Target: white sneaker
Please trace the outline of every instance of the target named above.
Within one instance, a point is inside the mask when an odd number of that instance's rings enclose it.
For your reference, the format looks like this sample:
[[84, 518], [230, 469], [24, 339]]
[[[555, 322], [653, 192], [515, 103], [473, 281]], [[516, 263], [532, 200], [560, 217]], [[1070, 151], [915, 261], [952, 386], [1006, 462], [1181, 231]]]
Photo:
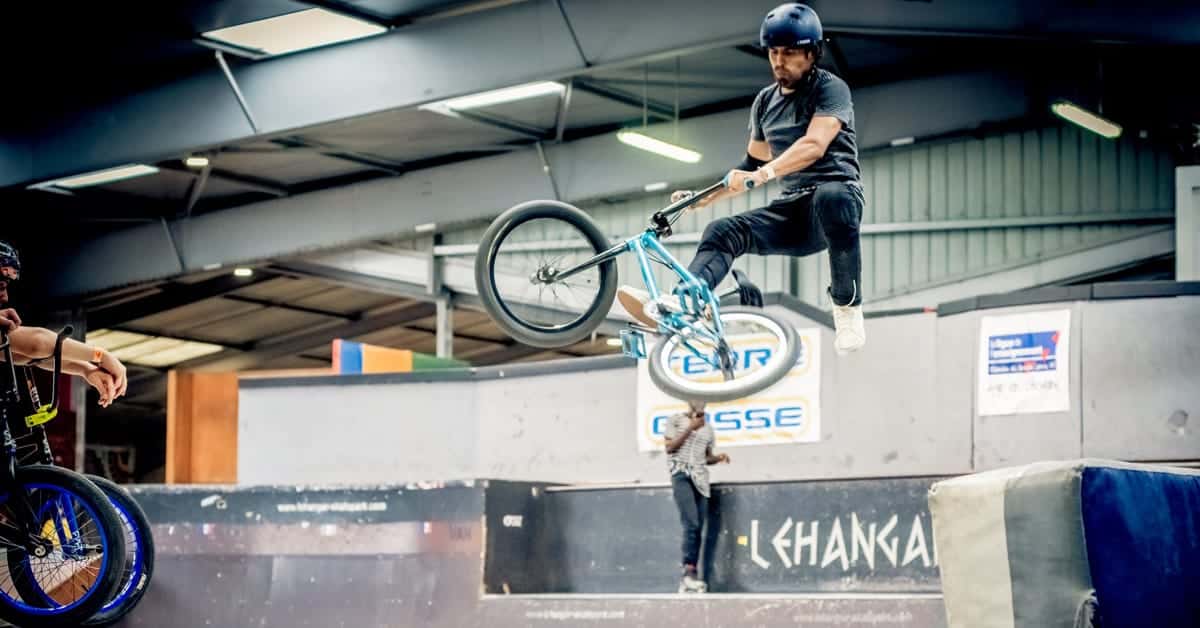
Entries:
[[865, 345], [866, 338], [863, 313], [861, 305], [853, 306], [841, 306], [834, 304], [833, 309], [833, 315], [835, 326], [835, 349], [839, 355], [844, 355], [857, 350]]
[[677, 312], [681, 310], [678, 297], [667, 293], [661, 294], [657, 301], [651, 301], [649, 292], [628, 286], [621, 286], [617, 292], [617, 299], [628, 314], [641, 324], [652, 329], [657, 329], [662, 316], [659, 307], [661, 306], [669, 311]]
[[[839, 306], [833, 298], [832, 285], [826, 290], [833, 304], [832, 310], [835, 326], [835, 350], [841, 356], [857, 350], [864, 346], [866, 341], [864, 322], [861, 305], [851, 306], [853, 305]], [[853, 282], [854, 291], [848, 303], [853, 303], [857, 298], [857, 282]]]
[[707, 585], [704, 581], [700, 580], [689, 573], [690, 574], [685, 574], [681, 581], [679, 589], [679, 593], [705, 593], [707, 589]]

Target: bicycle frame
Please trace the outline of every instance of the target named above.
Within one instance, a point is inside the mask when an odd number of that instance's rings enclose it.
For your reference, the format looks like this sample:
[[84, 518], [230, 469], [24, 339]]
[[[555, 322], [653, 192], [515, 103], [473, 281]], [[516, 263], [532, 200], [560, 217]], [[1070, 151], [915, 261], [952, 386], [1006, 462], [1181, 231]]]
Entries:
[[13, 414], [19, 414], [20, 402], [19, 386], [9, 339], [6, 333], [0, 332], [2, 339], [1, 347], [5, 360], [2, 369], [11, 384], [0, 391], [0, 424], [3, 434], [3, 464], [0, 464], [0, 492], [4, 495], [6, 500], [12, 500], [17, 511], [17, 521], [13, 522], [16, 529], [16, 539], [7, 531], [0, 533], [0, 539], [6, 541], [9, 545], [22, 548], [31, 553], [37, 548], [32, 522], [36, 521], [37, 514], [24, 491], [17, 485], [16, 470], [18, 466], [16, 440], [10, 426], [14, 419]]
[[[18, 517], [17, 529], [26, 540], [12, 544], [25, 547], [27, 551], [37, 549], [39, 542], [32, 539], [37, 532], [30, 526], [30, 522], [53, 520], [56, 533], [65, 555], [78, 560], [86, 555], [74, 508], [60, 496], [42, 505], [37, 513], [16, 483], [16, 468], [24, 464], [53, 464], [53, 458], [43, 423], [57, 416], [57, 388], [61, 367], [61, 354], [63, 341], [73, 330], [69, 326], [58, 334], [53, 355], [54, 360], [53, 385], [50, 404], [41, 405], [37, 389], [26, 366], [21, 366], [31, 407], [36, 412], [25, 419], [24, 424], [34, 441], [35, 451], [32, 456], [21, 456], [18, 444], [20, 437], [14, 432], [21, 404], [20, 382], [8, 338], [4, 333], [2, 348], [5, 360], [4, 371], [12, 385], [3, 391], [0, 401], [0, 421], [2, 425], [5, 460], [0, 486], [7, 496], [14, 499], [23, 516]], [[46, 519], [52, 508], [53, 518]]]
[[702, 312], [706, 305], [712, 308], [715, 336], [706, 327], [697, 325], [684, 319], [679, 313], [670, 313], [663, 317], [663, 324], [673, 332], [683, 334], [685, 329], [690, 330], [697, 335], [710, 338], [715, 344], [723, 334], [723, 327], [719, 315], [719, 303], [708, 286], [693, 275], [672, 256], [661, 243], [653, 229], [626, 240], [625, 247], [636, 255], [644, 283], [653, 300], [657, 300], [661, 295], [651, 269], [648, 251], [658, 257], [681, 278], [682, 284], [678, 289], [683, 311]]
[[710, 287], [703, 283], [678, 262], [660, 242], [660, 238], [671, 235], [671, 218], [710, 194], [725, 187], [725, 181], [721, 181], [687, 198], [682, 199], [655, 213], [651, 220], [651, 226], [642, 233], [632, 237], [591, 258], [572, 267], [555, 273], [551, 280], [560, 281], [582, 271], [615, 258], [624, 252], [633, 252], [637, 257], [643, 281], [653, 301], [658, 299], [661, 293], [651, 271], [649, 254], [652, 253], [681, 278], [681, 285], [677, 290], [682, 311], [699, 315], [707, 305], [711, 310], [714, 330], [686, 319], [681, 313], [672, 312], [665, 315], [659, 327], [682, 338], [682, 344], [697, 357], [715, 368], [721, 368], [717, 361], [699, 351], [688, 342], [692, 338], [703, 338], [715, 344], [723, 342], [724, 329], [720, 319], [719, 304]]

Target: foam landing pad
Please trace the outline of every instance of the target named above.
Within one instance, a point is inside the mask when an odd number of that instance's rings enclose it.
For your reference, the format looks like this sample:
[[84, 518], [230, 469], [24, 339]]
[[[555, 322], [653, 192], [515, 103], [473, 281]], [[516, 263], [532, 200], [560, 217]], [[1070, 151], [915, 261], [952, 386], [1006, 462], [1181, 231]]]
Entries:
[[1179, 467], [1129, 464], [1106, 460], [1084, 459], [1041, 463], [974, 474], [935, 483], [930, 489], [929, 502], [938, 553], [949, 628], [1120, 628], [1200, 626], [1200, 472]]

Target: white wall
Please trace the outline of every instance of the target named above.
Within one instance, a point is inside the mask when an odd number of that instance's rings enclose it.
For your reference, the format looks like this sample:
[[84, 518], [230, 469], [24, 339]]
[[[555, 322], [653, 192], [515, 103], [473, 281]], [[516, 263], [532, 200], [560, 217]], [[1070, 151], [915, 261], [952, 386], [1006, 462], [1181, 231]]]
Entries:
[[[839, 357], [833, 352], [832, 331], [822, 330], [821, 442], [805, 444], [731, 448], [735, 463], [713, 470], [717, 481], [738, 481], [957, 474], [1038, 460], [1095, 456], [1147, 461], [1200, 459], [1200, 385], [1200, 337], [1188, 331], [1200, 329], [1200, 297], [1179, 297], [1065, 302], [971, 311], [942, 317], [932, 313], [867, 319], [868, 344], [860, 353]], [[635, 436], [636, 370], [632, 365], [580, 371], [597, 363], [575, 360], [509, 367], [501, 378], [490, 368], [446, 382], [442, 373], [346, 377], [331, 385], [328, 380], [247, 380], [240, 391], [239, 483], [391, 483], [422, 480], [489, 478], [577, 483], [666, 482], [664, 455], [638, 452]], [[974, 401], [979, 325], [982, 315], [1071, 308], [1071, 409], [1067, 413], [978, 417]], [[817, 324], [781, 306], [770, 306], [802, 328]]]
[[1200, 165], [1176, 168], [1176, 281], [1191, 281], [1200, 280]]

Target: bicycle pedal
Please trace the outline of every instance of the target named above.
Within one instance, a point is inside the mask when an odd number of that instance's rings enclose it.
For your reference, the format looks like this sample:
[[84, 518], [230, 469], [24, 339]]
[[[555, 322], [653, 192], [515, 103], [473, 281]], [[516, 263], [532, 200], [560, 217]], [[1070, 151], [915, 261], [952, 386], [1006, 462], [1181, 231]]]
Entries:
[[643, 333], [637, 330], [631, 329], [622, 329], [620, 333], [622, 352], [624, 355], [638, 359], [642, 359], [646, 357], [645, 338]]

